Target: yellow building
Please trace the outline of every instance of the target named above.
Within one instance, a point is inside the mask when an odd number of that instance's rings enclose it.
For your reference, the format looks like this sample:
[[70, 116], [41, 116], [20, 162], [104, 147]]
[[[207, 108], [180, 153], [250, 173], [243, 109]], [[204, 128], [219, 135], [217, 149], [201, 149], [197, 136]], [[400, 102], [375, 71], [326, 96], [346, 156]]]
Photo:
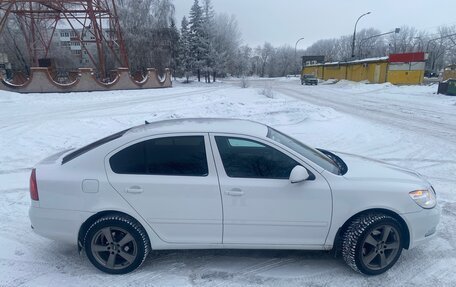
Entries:
[[347, 70], [346, 66], [338, 63], [329, 63], [324, 65], [323, 70], [323, 78], [324, 80], [333, 79], [345, 79]]
[[331, 79], [357, 81], [366, 81], [370, 83], [382, 83], [389, 82], [400, 85], [412, 85], [421, 84], [424, 78], [425, 64], [425, 53], [406, 53], [404, 54], [393, 54], [388, 57], [384, 57], [364, 59], [346, 62], [337, 62], [309, 65], [304, 66], [302, 70], [302, 74], [312, 74], [321, 79], [326, 80]]
[[333, 79], [339, 80], [344, 79], [352, 81], [368, 81], [371, 83], [382, 83], [386, 82], [387, 67], [388, 67], [387, 57], [383, 57], [381, 58], [376, 58], [360, 60], [349, 62], [337, 62], [313, 65], [305, 66], [302, 71], [303, 74], [312, 74], [319, 78], [324, 80]]
[[347, 65], [347, 79], [353, 81], [367, 81], [370, 83], [382, 83], [386, 82], [387, 77], [388, 61], [387, 63], [388, 57], [381, 57], [383, 58], [369, 59], [349, 62]]

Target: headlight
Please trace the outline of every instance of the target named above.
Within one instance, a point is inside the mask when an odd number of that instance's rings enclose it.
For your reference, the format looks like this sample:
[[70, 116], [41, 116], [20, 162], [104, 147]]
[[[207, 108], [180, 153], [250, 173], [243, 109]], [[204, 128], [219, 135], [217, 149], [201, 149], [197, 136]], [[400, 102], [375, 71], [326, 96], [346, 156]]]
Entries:
[[409, 193], [410, 197], [420, 206], [423, 208], [428, 209], [432, 208], [436, 206], [436, 195], [433, 189], [428, 190], [417, 190], [410, 192]]

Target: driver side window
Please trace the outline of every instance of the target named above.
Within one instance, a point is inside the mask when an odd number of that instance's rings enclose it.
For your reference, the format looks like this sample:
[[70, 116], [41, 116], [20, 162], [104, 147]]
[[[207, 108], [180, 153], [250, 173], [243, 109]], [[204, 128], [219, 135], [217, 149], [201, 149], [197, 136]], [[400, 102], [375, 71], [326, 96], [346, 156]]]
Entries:
[[215, 138], [217, 145], [223, 164], [226, 173], [229, 177], [240, 178], [252, 178], [275, 179], [289, 179], [291, 171], [299, 163], [289, 157], [281, 152], [271, 147], [255, 141], [247, 139], [232, 137], [216, 136]]

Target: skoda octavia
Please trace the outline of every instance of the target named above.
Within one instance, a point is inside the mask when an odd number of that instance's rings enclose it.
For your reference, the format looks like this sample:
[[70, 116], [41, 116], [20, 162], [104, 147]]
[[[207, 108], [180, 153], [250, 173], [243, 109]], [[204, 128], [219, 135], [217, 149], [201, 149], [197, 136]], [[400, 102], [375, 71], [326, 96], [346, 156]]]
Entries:
[[141, 265], [151, 250], [176, 249], [206, 249], [229, 248], [335, 250], [353, 270], [370, 275], [383, 273], [395, 264], [404, 248], [410, 249], [435, 234], [440, 215], [433, 187], [416, 172], [353, 155], [312, 148], [289, 136], [263, 124], [249, 121], [232, 119], [182, 119], [149, 123], [120, 132], [76, 150], [65, 151], [43, 160], [32, 171], [30, 181], [31, 206], [29, 213], [33, 230], [44, 237], [78, 245], [95, 267], [107, 273], [121, 274], [133, 271]]

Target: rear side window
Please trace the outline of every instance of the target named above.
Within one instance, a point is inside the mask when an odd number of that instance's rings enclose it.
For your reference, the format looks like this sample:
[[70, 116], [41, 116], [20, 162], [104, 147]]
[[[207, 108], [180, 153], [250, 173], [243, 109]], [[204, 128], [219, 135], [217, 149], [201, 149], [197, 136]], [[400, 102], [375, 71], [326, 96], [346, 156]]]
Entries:
[[226, 174], [230, 177], [237, 178], [253, 178], [276, 179], [288, 179], [293, 168], [299, 164], [293, 159], [279, 151], [271, 147], [258, 142], [247, 139], [227, 137], [219, 136], [215, 136], [216, 141]]
[[109, 160], [111, 168], [115, 173], [120, 174], [159, 175], [182, 176], [208, 176], [208, 169], [204, 138], [203, 136], [182, 136], [180, 137], [170, 137], [153, 139], [141, 142], [128, 147], [120, 151], [113, 156]]

